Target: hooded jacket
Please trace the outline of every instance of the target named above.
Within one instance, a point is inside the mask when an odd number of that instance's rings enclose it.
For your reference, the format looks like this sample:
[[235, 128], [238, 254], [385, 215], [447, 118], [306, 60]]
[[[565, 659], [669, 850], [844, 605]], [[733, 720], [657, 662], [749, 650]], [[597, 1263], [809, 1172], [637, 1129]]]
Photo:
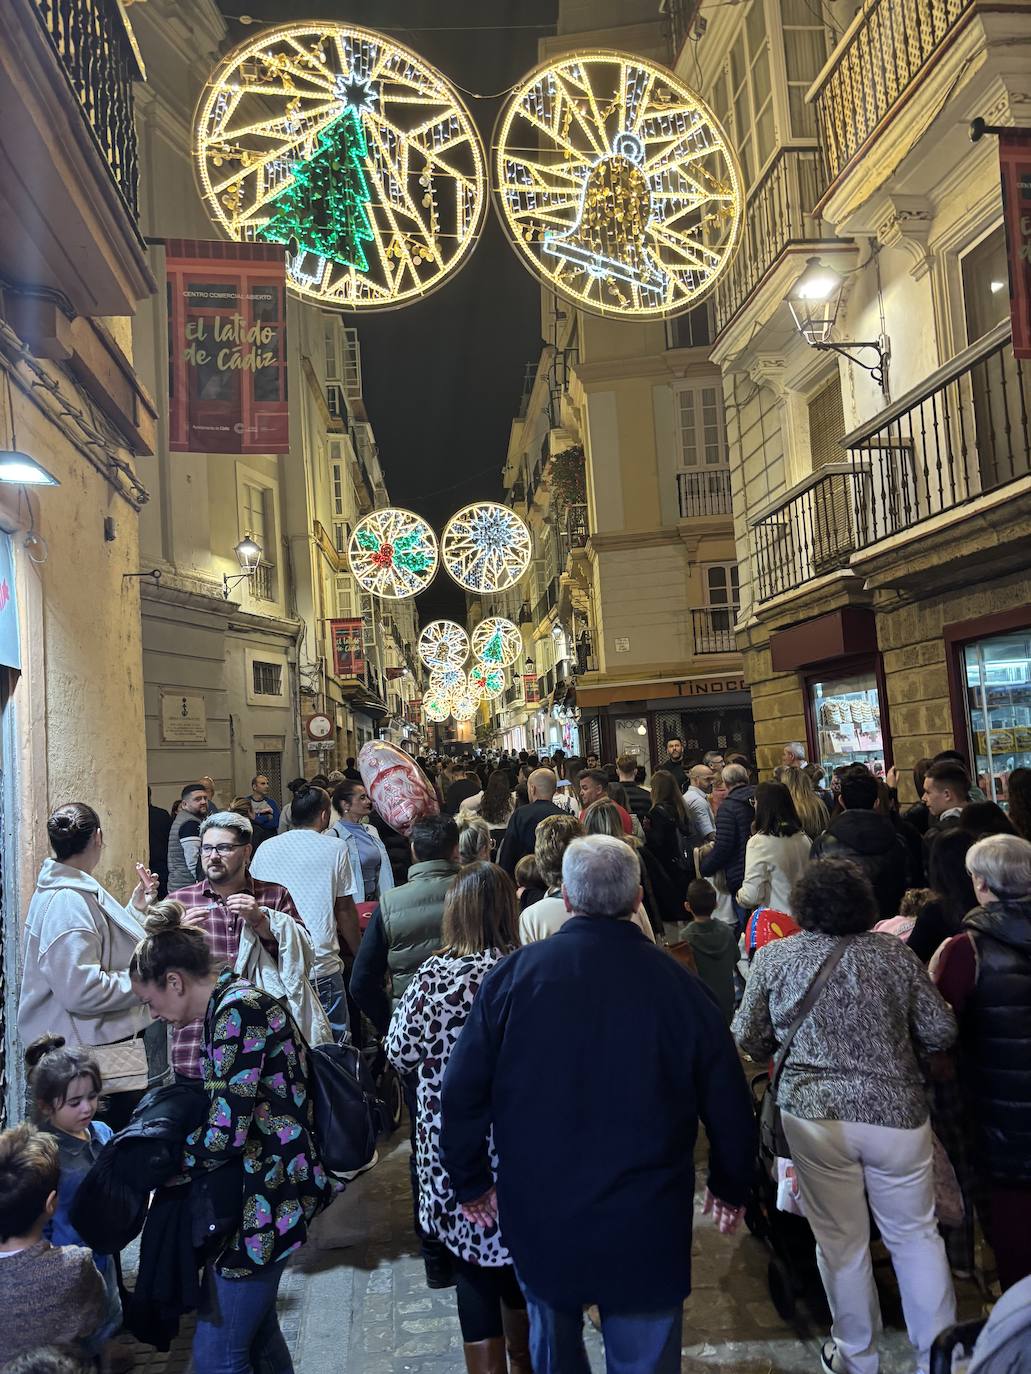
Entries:
[[848, 809], [833, 817], [826, 831], [813, 844], [812, 859], [841, 858], [851, 860], [865, 872], [873, 887], [881, 920], [897, 916], [901, 899], [907, 887], [910, 867], [908, 850], [905, 840], [888, 817], [872, 810]]
[[69, 1045], [88, 1046], [113, 1043], [134, 1035], [149, 1023], [149, 1015], [132, 993], [127, 969], [134, 949], [145, 933], [133, 908], [120, 905], [94, 877], [75, 867], [47, 858], [41, 868], [27, 914], [24, 941], [24, 963], [18, 1017], [19, 1036], [26, 1045], [47, 1032], [62, 1036]]
[[972, 934], [977, 956], [977, 985], [964, 1005], [961, 1021], [961, 1041], [966, 1081], [973, 1108], [974, 1127], [979, 1137], [981, 1165], [988, 1176], [1014, 1182], [1031, 1182], [1031, 897], [998, 901], [971, 911], [963, 920], [964, 929]]

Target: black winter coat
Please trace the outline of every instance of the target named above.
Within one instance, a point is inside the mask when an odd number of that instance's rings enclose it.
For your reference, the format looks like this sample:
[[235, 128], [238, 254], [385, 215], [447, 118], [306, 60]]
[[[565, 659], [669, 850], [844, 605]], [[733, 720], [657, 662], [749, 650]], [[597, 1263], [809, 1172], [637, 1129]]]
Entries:
[[973, 1107], [973, 1126], [979, 1140], [978, 1164], [986, 1175], [1012, 1184], [1031, 1182], [1031, 897], [979, 906], [965, 917], [963, 925], [972, 934], [979, 958], [976, 988], [966, 1001], [960, 1023], [960, 1043], [965, 1082]]
[[905, 840], [889, 818], [871, 810], [849, 809], [834, 815], [827, 829], [814, 843], [811, 853], [813, 859], [843, 858], [852, 861], [865, 872], [873, 887], [881, 920], [897, 917], [902, 896], [910, 884], [910, 859]]
[[745, 868], [745, 851], [751, 834], [755, 814], [753, 803], [755, 788], [750, 784], [739, 784], [730, 790], [720, 805], [716, 814], [716, 836], [712, 849], [701, 864], [701, 875], [707, 878], [719, 872], [724, 872], [729, 891], [736, 893], [743, 883]]

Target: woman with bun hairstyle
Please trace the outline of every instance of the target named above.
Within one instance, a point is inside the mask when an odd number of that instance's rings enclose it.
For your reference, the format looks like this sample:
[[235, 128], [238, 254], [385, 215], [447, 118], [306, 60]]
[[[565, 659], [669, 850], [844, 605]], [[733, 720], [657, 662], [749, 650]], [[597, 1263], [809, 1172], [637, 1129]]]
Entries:
[[[78, 802], [57, 807], [46, 824], [54, 857], [44, 860], [26, 918], [18, 1025], [21, 1042], [27, 1045], [45, 1035], [61, 1037], [67, 1046], [107, 1046], [130, 1040], [148, 1026], [130, 987], [128, 965], [134, 949], [144, 932], [139, 918], [157, 892], [158, 877], [141, 864], [135, 865], [138, 881], [129, 905], [123, 906], [93, 876], [101, 857], [103, 838], [100, 820], [94, 808]], [[161, 1077], [167, 1066], [167, 1036], [156, 1027], [145, 1034], [150, 1083]], [[117, 1091], [109, 1100], [104, 1116], [115, 1131], [127, 1122], [139, 1094]]]
[[[70, 1211], [77, 1189], [113, 1133], [109, 1125], [95, 1119], [102, 1088], [100, 1068], [89, 1050], [68, 1048], [61, 1036], [43, 1036], [28, 1047], [25, 1055], [31, 1116], [35, 1125], [57, 1139], [60, 1174], [56, 1209], [43, 1234], [53, 1246], [84, 1246], [84, 1242], [71, 1223]], [[84, 1341], [86, 1355], [93, 1357], [103, 1353], [104, 1368], [112, 1374], [129, 1369], [134, 1361], [126, 1347], [115, 1344], [102, 1350], [121, 1325], [122, 1315], [113, 1258], [93, 1251], [94, 1264], [103, 1279], [108, 1297], [107, 1310], [101, 1327]]]
[[330, 1200], [334, 1191], [315, 1150], [307, 1049], [282, 1005], [228, 968], [217, 970], [203, 933], [183, 922], [185, 908], [173, 899], [152, 905], [145, 918], [145, 935], [132, 957], [129, 970], [135, 994], [156, 1019], [176, 1027], [204, 1018], [201, 1051], [202, 1081], [210, 1100], [207, 1122], [187, 1138], [183, 1168], [192, 1175], [242, 1160], [239, 1224], [210, 1262], [205, 1304], [198, 1316], [192, 1354], [195, 1374], [248, 1374], [255, 1367], [272, 1374], [292, 1374], [292, 1362], [276, 1316], [276, 1296], [287, 1258], [305, 1242], [312, 1219]]

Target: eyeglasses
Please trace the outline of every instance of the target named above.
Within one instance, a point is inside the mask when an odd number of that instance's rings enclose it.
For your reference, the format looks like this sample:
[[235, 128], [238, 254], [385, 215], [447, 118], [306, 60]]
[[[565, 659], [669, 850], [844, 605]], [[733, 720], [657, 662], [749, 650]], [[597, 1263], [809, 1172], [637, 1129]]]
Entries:
[[234, 850], [244, 846], [240, 843], [221, 843], [214, 845], [201, 845], [200, 852], [202, 856], [208, 856], [217, 855], [221, 857], [227, 856]]

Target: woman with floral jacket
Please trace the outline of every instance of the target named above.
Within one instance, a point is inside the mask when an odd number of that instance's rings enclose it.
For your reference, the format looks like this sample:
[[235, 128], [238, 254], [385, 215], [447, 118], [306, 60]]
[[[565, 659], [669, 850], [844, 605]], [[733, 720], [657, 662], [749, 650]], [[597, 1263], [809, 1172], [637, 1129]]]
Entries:
[[228, 969], [219, 974], [201, 931], [182, 925], [183, 907], [168, 900], [151, 907], [144, 924], [147, 934], [133, 956], [130, 973], [137, 996], [155, 1018], [177, 1026], [203, 1017], [202, 1080], [210, 1099], [207, 1122], [188, 1138], [183, 1164], [190, 1174], [242, 1162], [240, 1221], [213, 1262], [194, 1338], [193, 1359], [196, 1374], [248, 1374], [256, 1365], [273, 1374], [292, 1374], [292, 1362], [276, 1316], [276, 1297], [286, 1260], [305, 1242], [310, 1223], [334, 1191], [316, 1152], [306, 1047], [281, 1004]]

